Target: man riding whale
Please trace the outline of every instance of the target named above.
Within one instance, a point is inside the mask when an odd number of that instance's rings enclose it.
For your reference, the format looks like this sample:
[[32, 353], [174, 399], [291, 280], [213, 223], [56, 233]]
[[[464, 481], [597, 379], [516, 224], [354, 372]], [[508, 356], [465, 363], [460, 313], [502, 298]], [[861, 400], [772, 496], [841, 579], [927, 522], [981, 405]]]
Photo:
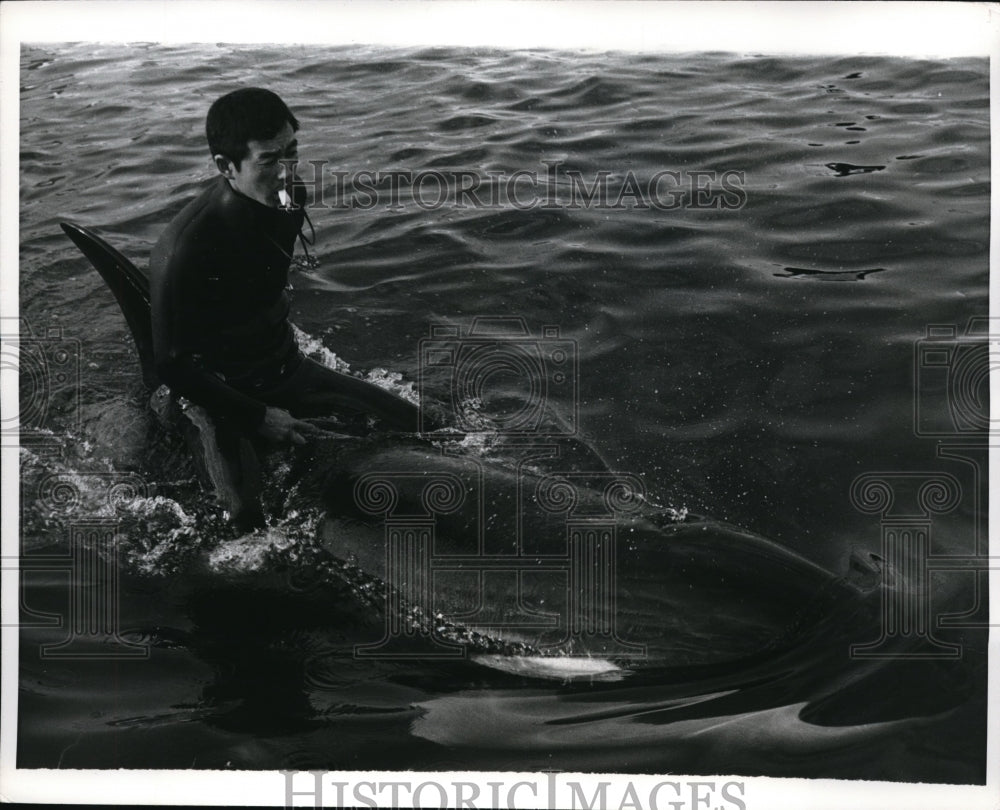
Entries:
[[318, 429], [297, 417], [347, 409], [375, 415], [393, 429], [416, 432], [420, 420], [417, 406], [382, 389], [326, 367], [302, 354], [289, 321], [288, 276], [294, 245], [305, 218], [305, 187], [294, 174], [299, 122], [275, 93], [262, 88], [244, 88], [226, 94], [212, 104], [206, 119], [206, 137], [219, 176], [174, 218], [153, 249], [150, 265], [153, 356], [157, 375], [174, 393], [207, 410], [212, 424], [200, 431], [204, 454], [218, 463], [207, 465], [215, 487], [239, 530], [264, 526], [257, 455], [264, 442], [303, 444]]
[[[212, 104], [205, 127], [218, 177], [173, 219], [152, 251], [149, 280], [129, 260], [87, 229], [64, 221], [62, 228], [94, 265], [116, 297], [135, 340], [145, 383], [152, 389], [162, 384], [151, 404], [184, 398], [194, 405], [177, 424], [204, 467], [238, 532], [265, 527], [259, 455], [268, 443], [305, 445], [289, 456], [288, 475], [297, 498], [320, 508], [324, 516], [316, 529], [321, 559], [347, 560], [386, 585], [386, 615], [412, 617], [415, 604], [428, 622], [439, 614], [465, 616], [466, 627], [500, 632], [499, 638], [566, 652], [560, 637], [600, 607], [600, 632], [573, 636], [572, 655], [635, 658], [629, 649], [642, 648], [648, 666], [696, 667], [721, 662], [769, 660], [784, 650], [804, 649], [836, 628], [867, 625], [867, 606], [855, 585], [774, 543], [738, 529], [658, 506], [641, 496], [641, 485], [621, 503], [607, 483], [617, 476], [588, 444], [568, 434], [541, 444], [516, 439], [489, 459], [425, 441], [444, 419], [431, 420], [426, 401], [419, 406], [363, 380], [330, 369], [302, 355], [289, 320], [288, 277], [295, 241], [305, 220], [305, 185], [294, 176], [298, 123], [283, 101], [271, 91], [252, 88], [229, 93]], [[399, 435], [345, 441], [304, 419], [348, 411], [375, 416]], [[433, 540], [422, 535], [426, 555], [398, 528], [390, 509], [395, 502], [406, 519], [434, 514]], [[400, 579], [391, 551], [398, 539], [422, 562], [421, 574]], [[618, 580], [628, 623], [626, 641], [615, 634]], [[456, 430], [429, 438], [448, 440], [464, 435]], [[450, 495], [442, 500], [440, 484], [456, 484]], [[452, 573], [435, 580], [438, 563]], [[629, 542], [606, 541], [620, 530]], [[573, 557], [576, 546], [594, 551]], [[405, 595], [390, 605], [389, 593]], [[539, 574], [513, 566], [539, 567]], [[377, 494], [394, 493], [385, 503]]]

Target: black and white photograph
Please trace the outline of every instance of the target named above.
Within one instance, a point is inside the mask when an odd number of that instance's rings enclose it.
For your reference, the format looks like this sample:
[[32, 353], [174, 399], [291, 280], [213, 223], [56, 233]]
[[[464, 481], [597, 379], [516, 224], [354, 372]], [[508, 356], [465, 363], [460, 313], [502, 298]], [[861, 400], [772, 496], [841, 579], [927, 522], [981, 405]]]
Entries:
[[997, 486], [1000, 327], [991, 262], [991, 71], [1000, 43], [997, 7], [986, 3], [387, 2], [3, 3], [0, 290], [2, 349], [3, 627], [2, 800], [106, 804], [726, 810], [1000, 807], [995, 593], [1000, 554], [989, 517]]

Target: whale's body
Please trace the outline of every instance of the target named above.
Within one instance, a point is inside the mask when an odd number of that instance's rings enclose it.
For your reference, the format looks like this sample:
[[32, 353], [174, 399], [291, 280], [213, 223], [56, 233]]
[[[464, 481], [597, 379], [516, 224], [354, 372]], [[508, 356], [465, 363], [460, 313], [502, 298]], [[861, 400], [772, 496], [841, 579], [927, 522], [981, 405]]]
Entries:
[[[365, 596], [376, 617], [354, 646], [356, 657], [472, 659], [511, 675], [563, 679], [620, 677], [621, 672], [674, 671], [695, 679], [753, 667], [843, 636], [833, 647], [846, 656], [849, 633], [872, 618], [864, 591], [776, 543], [725, 524], [656, 507], [646, 498], [639, 475], [611, 471], [585, 443], [572, 439], [497, 441], [488, 453], [469, 447], [467, 438], [446, 433], [435, 436], [341, 436], [313, 441], [290, 457], [288, 475], [298, 507], [324, 510], [317, 534], [325, 561], [348, 561], [350, 569], [380, 584]], [[148, 281], [132, 263], [87, 229], [64, 222], [63, 229], [91, 261], [115, 295], [135, 339], [146, 384], [156, 384], [151, 364]], [[317, 581], [335, 591], [330, 610], [357, 610], [343, 605], [352, 590], [342, 588], [345, 569], [335, 564]], [[257, 577], [247, 586], [258, 589], [267, 577]]]
[[[629, 670], [702, 669], [753, 664], [803, 645], [830, 643], [832, 636], [851, 635], [871, 621], [870, 582], [837, 576], [780, 545], [727, 524], [656, 507], [642, 494], [638, 477], [597, 468], [597, 461], [569, 441], [570, 452], [556, 453], [557, 444], [535, 452], [523, 446], [502, 450], [498, 458], [464, 454], [444, 442], [374, 438], [356, 442], [320, 442], [298, 458], [301, 491], [324, 507], [326, 516], [319, 533], [327, 549], [384, 581], [412, 591], [410, 579], [426, 578], [429, 597], [424, 610], [485, 634], [525, 643], [531, 652], [618, 662]], [[425, 546], [407, 557], [400, 535], [410, 527], [426, 527]], [[877, 567], [863, 564], [861, 573], [877, 577]], [[852, 638], [844, 642], [840, 652], [846, 656]]]

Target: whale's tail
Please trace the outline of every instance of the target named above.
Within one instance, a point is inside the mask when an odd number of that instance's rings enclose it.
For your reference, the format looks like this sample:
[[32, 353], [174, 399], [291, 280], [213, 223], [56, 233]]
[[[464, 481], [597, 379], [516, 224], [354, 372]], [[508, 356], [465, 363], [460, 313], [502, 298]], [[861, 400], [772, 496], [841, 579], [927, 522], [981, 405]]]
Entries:
[[138, 352], [144, 384], [153, 391], [160, 384], [154, 370], [149, 281], [146, 275], [125, 256], [87, 228], [70, 222], [60, 222], [61, 228], [93, 265], [114, 295], [128, 324]]

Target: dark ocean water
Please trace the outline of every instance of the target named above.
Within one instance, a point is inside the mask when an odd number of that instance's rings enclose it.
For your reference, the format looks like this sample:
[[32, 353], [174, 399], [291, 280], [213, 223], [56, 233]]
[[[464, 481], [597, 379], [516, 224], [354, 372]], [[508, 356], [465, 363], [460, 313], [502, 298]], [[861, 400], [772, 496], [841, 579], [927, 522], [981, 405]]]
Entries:
[[[754, 633], [804, 598], [813, 570], [776, 568], [755, 551], [743, 560], [736, 537], [762, 538], [829, 572], [839, 588], [852, 556], [879, 570], [880, 516], [852, 506], [851, 484], [861, 473], [951, 473], [959, 489], [957, 505], [932, 520], [933, 554], [973, 555], [985, 516], [985, 456], [966, 447], [967, 462], [937, 455], [944, 441], [981, 442], [983, 426], [948, 417], [948, 389], [913, 357], [930, 324], [966, 325], [988, 314], [989, 91], [986, 60], [754, 57], [234, 47], [88, 46], [24, 47], [21, 62], [20, 312], [45, 353], [62, 342], [79, 353], [79, 375], [29, 391], [36, 436], [22, 453], [24, 556], [65, 553], [68, 517], [47, 513], [40, 482], [57, 473], [89, 497], [113, 481], [142, 482], [146, 496], [122, 525], [120, 628], [125, 639], [150, 646], [148, 660], [41, 659], [38, 649], [65, 636], [28, 615], [22, 629], [19, 764], [25, 767], [571, 770], [827, 777], [977, 783], [985, 779], [986, 630], [974, 626], [934, 628], [937, 641], [962, 647], [956, 658], [850, 659], [848, 647], [877, 639], [881, 590], [870, 582], [831, 606], [791, 650], [746, 661], [760, 647]], [[578, 395], [551, 393], [549, 406], [577, 431], [574, 446], [641, 480], [649, 502], [673, 519], [639, 542], [619, 572], [631, 585], [618, 595], [620, 616], [653, 639], [645, 662], [618, 661], [623, 677], [565, 681], [458, 662], [354, 659], [352, 644], [379, 638], [380, 590], [354, 571], [301, 592], [283, 588], [277, 565], [242, 575], [274, 537], [226, 545], [217, 510], [196, 484], [182, 445], [149, 418], [133, 346], [114, 299], [57, 225], [66, 218], [92, 227], [142, 267], [161, 229], [213, 174], [203, 140], [204, 113], [218, 95], [246, 83], [278, 90], [300, 120], [301, 159], [325, 160], [330, 171], [545, 171], [552, 160], [590, 180], [606, 170], [611, 187], [660, 172], [740, 172], [740, 208], [421, 208], [405, 195], [399, 208], [314, 210], [316, 263], [297, 263], [293, 319], [309, 340], [398, 391], [417, 390], [421, 341], [439, 323], [467, 330], [476, 316], [521, 318], [535, 337], [549, 324], [576, 347]], [[330, 554], [364, 564], [371, 538], [335, 509], [319, 528], [283, 500], [299, 468], [293, 459], [272, 473], [285, 557], [318, 534]], [[685, 577], [654, 543], [690, 544], [704, 530], [719, 555], [703, 565], [732, 572], [734, 588], [688, 598]], [[974, 575], [939, 571], [929, 579], [931, 617], [975, 607]], [[35, 614], [67, 611], [66, 574], [53, 570], [26, 574], [25, 604]], [[391, 465], [398, 452], [387, 438], [342, 455], [313, 452], [315, 465]], [[915, 404], [946, 427], [916, 436]], [[497, 453], [488, 439], [460, 450], [479, 459]], [[215, 548], [213, 565], [191, 563], [192, 553]], [[424, 393], [448, 404], [449, 388], [442, 383]], [[907, 575], [898, 568], [885, 577], [899, 588]]]

